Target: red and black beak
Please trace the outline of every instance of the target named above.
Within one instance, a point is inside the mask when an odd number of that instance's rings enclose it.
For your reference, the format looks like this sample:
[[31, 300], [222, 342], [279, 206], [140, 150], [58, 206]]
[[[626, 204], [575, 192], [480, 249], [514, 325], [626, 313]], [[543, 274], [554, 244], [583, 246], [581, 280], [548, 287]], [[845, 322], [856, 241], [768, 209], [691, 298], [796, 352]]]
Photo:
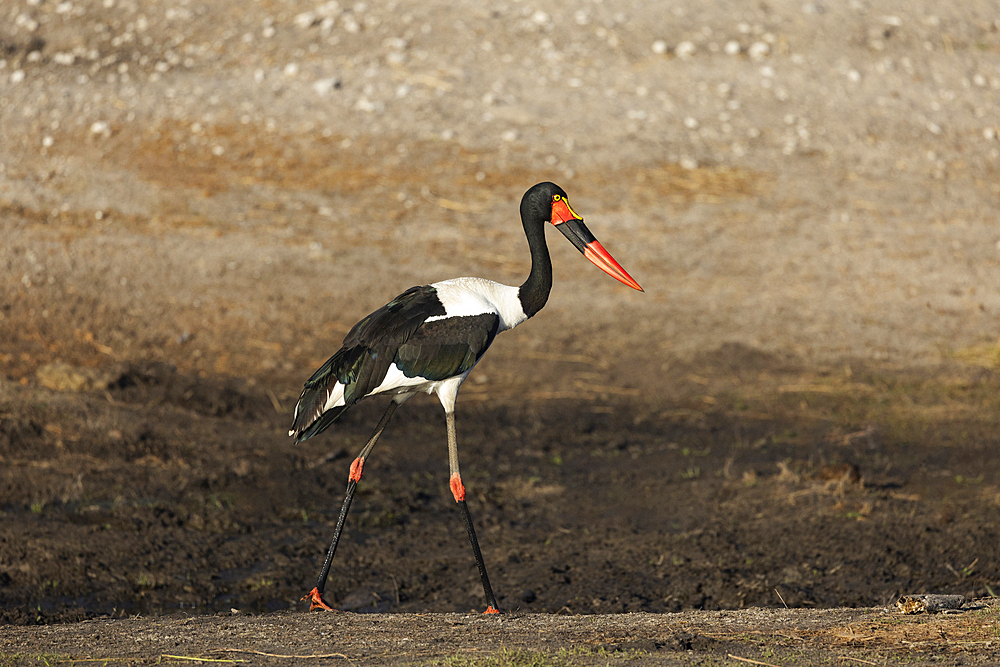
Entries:
[[643, 291], [639, 284], [628, 274], [602, 246], [584, 224], [583, 219], [578, 216], [565, 198], [561, 197], [553, 201], [551, 223], [589, 260], [604, 272], [630, 287], [639, 291]]

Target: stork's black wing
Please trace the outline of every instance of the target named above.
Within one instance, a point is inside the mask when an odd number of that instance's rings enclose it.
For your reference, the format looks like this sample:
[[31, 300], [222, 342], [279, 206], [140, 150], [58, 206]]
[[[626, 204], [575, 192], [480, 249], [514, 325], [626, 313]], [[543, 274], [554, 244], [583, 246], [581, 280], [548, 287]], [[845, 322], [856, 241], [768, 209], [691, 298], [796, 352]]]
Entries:
[[[427, 318], [447, 314], [432, 286], [416, 286], [407, 290], [381, 308], [359, 321], [345, 337], [342, 348], [322, 365], [307, 381], [297, 403], [290, 432], [300, 442], [325, 430], [341, 413], [380, 385], [400, 346], [409, 339]], [[332, 388], [338, 381], [345, 386], [344, 395], [345, 405], [323, 412]]]
[[422, 377], [428, 380], [437, 381], [460, 375], [472, 368], [489, 347], [499, 329], [500, 319], [494, 312], [476, 315], [452, 317], [423, 323], [398, 349], [394, 361], [407, 377]]

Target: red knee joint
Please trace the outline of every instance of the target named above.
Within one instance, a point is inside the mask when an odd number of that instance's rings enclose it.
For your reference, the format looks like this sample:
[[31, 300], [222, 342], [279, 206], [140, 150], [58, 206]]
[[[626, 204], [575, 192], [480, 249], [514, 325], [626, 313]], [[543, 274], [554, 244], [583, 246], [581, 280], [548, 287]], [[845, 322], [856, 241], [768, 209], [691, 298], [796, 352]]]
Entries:
[[357, 483], [362, 479], [364, 460], [362, 457], [358, 457], [351, 464], [349, 476], [349, 481], [353, 481]]
[[465, 500], [465, 488], [461, 480], [460, 474], [454, 472], [450, 479], [450, 487], [456, 502], [461, 502]]

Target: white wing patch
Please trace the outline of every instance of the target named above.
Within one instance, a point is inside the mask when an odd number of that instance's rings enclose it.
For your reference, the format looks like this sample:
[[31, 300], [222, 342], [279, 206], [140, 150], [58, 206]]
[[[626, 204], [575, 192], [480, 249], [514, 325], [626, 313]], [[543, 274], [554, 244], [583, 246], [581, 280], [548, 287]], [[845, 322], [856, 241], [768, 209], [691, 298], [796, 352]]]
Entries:
[[[422, 378], [408, 378], [394, 363], [388, 369], [385, 377], [378, 387], [371, 391], [368, 396], [400, 390], [418, 391], [422, 389], [421, 385], [430, 384]], [[345, 402], [344, 394], [345, 385], [337, 381], [327, 392], [327, 399], [317, 411], [316, 417], [333, 408], [343, 406]]]
[[338, 381], [327, 390], [327, 399], [322, 408], [318, 412], [316, 418], [324, 412], [334, 407], [341, 406], [345, 404], [344, 397], [345, 385], [344, 385]]
[[[319, 408], [315, 409], [312, 417], [309, 422], [310, 424], [319, 418], [325, 412], [331, 408], [344, 405], [344, 391], [345, 387], [342, 383], [338, 382], [325, 391], [327, 395], [326, 400]], [[297, 402], [293, 416], [293, 424], [297, 422], [299, 414], [300, 404]], [[294, 428], [289, 430], [289, 436], [294, 436], [298, 434]]]
[[408, 391], [417, 391], [421, 389], [422, 385], [429, 384], [426, 379], [417, 377], [409, 378], [400, 370], [396, 364], [392, 364], [387, 371], [385, 378], [380, 385], [371, 392], [371, 394], [377, 394], [389, 392], [398, 392], [398, 390]]
[[[421, 392], [437, 394], [442, 404], [446, 410], [453, 410], [458, 388], [468, 375], [471, 369], [462, 375], [439, 381], [431, 381], [418, 377], [407, 377], [394, 363], [388, 370], [385, 378], [381, 384], [367, 396], [386, 393], [395, 394], [410, 394]], [[317, 410], [316, 418], [330, 409], [344, 405], [344, 385], [338, 382], [328, 391], [328, 398], [321, 408]], [[290, 431], [290, 435], [294, 435], [294, 431]]]

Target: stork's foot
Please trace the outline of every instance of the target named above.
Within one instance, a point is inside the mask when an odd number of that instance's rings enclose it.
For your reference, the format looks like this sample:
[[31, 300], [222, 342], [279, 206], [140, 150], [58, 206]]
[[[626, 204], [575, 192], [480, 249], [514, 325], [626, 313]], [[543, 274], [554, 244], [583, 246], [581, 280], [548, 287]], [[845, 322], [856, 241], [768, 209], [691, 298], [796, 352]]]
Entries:
[[498, 615], [500, 614], [500, 611], [492, 606], [488, 606], [488, 608], [482, 613], [485, 615], [489, 614]]
[[327, 604], [323, 599], [317, 587], [315, 587], [301, 599], [310, 601], [310, 612], [314, 609], [319, 608], [333, 612], [337, 611]]

